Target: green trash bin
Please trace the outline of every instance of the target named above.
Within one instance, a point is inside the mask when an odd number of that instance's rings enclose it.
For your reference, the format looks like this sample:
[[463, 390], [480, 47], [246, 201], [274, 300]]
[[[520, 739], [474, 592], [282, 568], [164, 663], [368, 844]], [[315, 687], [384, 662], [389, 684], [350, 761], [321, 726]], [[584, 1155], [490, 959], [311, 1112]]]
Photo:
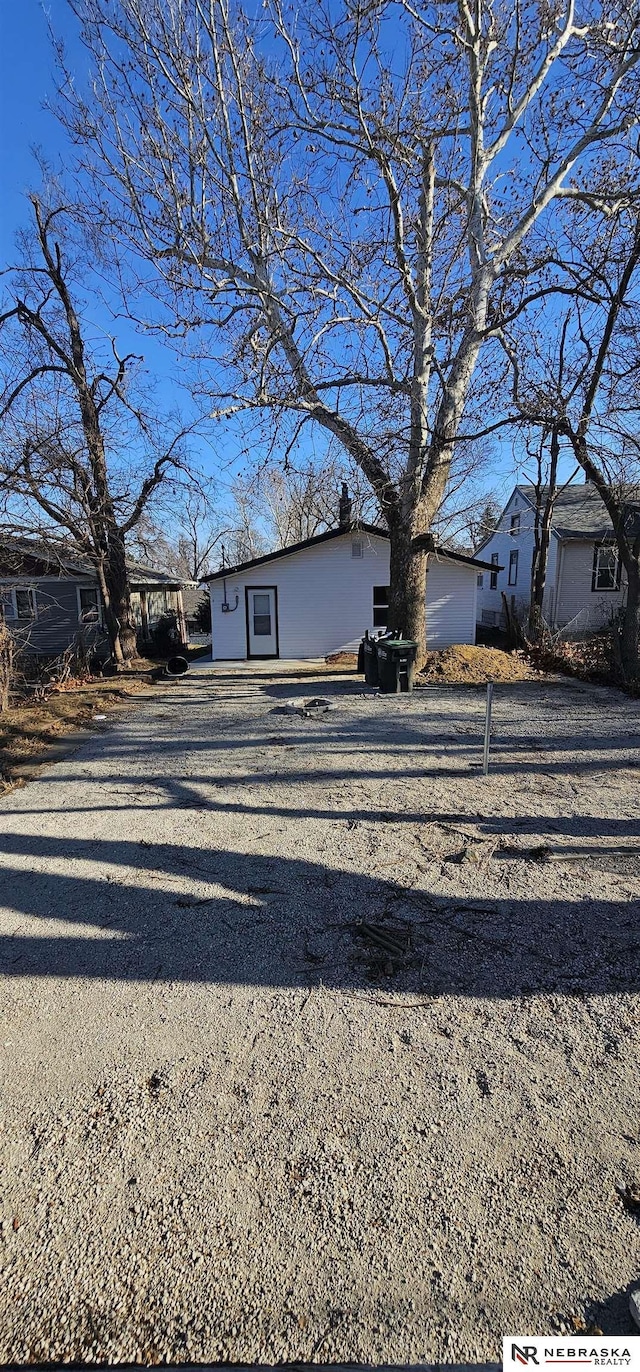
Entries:
[[399, 693], [412, 691], [414, 682], [415, 666], [418, 645], [415, 641], [403, 639], [384, 639], [377, 644], [377, 664], [380, 693]]

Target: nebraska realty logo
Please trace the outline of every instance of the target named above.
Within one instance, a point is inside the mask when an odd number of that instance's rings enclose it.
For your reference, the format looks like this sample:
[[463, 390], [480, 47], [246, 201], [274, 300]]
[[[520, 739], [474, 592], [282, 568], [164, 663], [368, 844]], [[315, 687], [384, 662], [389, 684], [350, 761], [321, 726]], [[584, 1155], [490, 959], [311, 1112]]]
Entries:
[[581, 1337], [559, 1342], [544, 1337], [504, 1337], [503, 1342], [503, 1372], [517, 1372], [518, 1368], [539, 1369], [556, 1365], [589, 1365], [593, 1367], [624, 1368], [634, 1372], [640, 1372], [640, 1338], [632, 1336], [614, 1337], [597, 1337], [582, 1335]]

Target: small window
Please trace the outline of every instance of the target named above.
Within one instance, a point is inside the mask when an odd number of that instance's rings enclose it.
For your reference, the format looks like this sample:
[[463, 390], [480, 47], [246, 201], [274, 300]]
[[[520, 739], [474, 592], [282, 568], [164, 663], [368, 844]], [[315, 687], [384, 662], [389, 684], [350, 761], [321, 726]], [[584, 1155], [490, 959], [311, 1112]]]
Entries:
[[90, 587], [80, 587], [78, 592], [79, 604], [79, 620], [83, 623], [100, 623], [100, 605], [99, 592], [97, 587], [92, 586]]
[[15, 613], [12, 593], [9, 588], [0, 588], [0, 619], [11, 619], [15, 617]]
[[271, 609], [270, 594], [268, 593], [254, 593], [253, 598], [253, 631], [255, 636], [271, 636]]
[[482, 589], [484, 584], [484, 578], [482, 573], [477, 575], [477, 585], [479, 589]]
[[594, 560], [592, 580], [592, 591], [615, 591], [620, 588], [621, 574], [621, 567], [617, 548], [609, 543], [608, 545], [596, 545], [594, 549]]
[[519, 552], [516, 549], [510, 552], [509, 565], [508, 583], [511, 587], [517, 584]]
[[490, 589], [493, 590], [497, 589], [498, 583], [498, 554], [494, 552], [491, 556], [491, 564], [496, 567], [496, 570], [490, 573]]
[[21, 587], [14, 590], [14, 602], [16, 618], [23, 621], [36, 618], [36, 606], [35, 589], [32, 587]]
[[510, 535], [514, 537], [518, 536], [520, 532], [520, 522], [521, 518], [520, 513], [512, 514], [510, 521]]
[[362, 539], [353, 539], [351, 546], [351, 555], [353, 559], [362, 559], [364, 554], [364, 547]]
[[389, 586], [374, 586], [373, 591], [373, 627], [378, 628], [386, 628], [388, 623], [389, 605]]

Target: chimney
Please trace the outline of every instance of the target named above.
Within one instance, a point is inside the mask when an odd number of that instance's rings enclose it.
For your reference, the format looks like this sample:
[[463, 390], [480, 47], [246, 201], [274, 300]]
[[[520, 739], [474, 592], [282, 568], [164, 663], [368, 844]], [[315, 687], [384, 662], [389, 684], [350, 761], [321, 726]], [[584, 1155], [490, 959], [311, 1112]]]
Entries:
[[349, 495], [347, 483], [343, 481], [342, 485], [339, 506], [339, 525], [340, 529], [346, 529], [350, 528], [352, 520], [352, 501]]

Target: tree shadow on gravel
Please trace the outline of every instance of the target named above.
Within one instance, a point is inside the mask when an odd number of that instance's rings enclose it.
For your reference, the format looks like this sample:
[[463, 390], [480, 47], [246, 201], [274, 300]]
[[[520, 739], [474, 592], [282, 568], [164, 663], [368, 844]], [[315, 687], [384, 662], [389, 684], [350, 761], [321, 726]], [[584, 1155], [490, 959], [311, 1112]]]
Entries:
[[[121, 980], [206, 982], [305, 987], [322, 982], [325, 986], [435, 997], [449, 994], [497, 998], [548, 992], [576, 995], [632, 992], [640, 987], [639, 901], [543, 900], [483, 900], [458, 896], [449, 899], [368, 875], [335, 870], [316, 862], [170, 844], [61, 838], [16, 834], [2, 836], [2, 936], [0, 940], [0, 972], [14, 976], [81, 977]], [[378, 925], [378, 941], [370, 939], [361, 924]], [[43, 871], [23, 866], [25, 857], [48, 868]], [[385, 932], [401, 951], [385, 947]]]
[[[629, 1299], [633, 1290], [637, 1289], [638, 1283], [634, 1282], [625, 1288], [615, 1292], [604, 1301], [589, 1303], [586, 1308], [586, 1316], [589, 1324], [597, 1327], [606, 1335], [638, 1335], [638, 1330], [631, 1316], [629, 1305]], [[574, 1342], [578, 1340], [579, 1334], [573, 1336]]]

